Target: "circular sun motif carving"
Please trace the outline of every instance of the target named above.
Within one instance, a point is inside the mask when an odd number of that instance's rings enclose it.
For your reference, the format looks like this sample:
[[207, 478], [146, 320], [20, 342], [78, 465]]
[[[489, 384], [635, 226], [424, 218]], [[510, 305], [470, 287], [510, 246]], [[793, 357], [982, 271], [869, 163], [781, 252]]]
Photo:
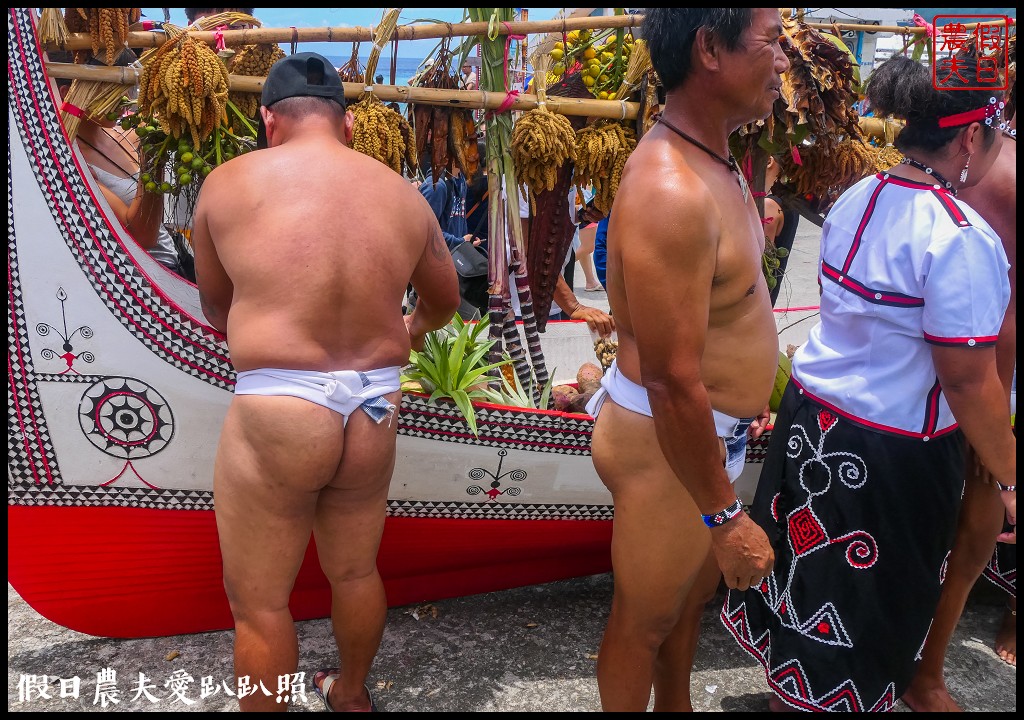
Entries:
[[140, 381], [126, 378], [108, 377], [92, 385], [84, 392], [79, 409], [79, 419], [83, 432], [91, 443], [106, 454], [123, 459], [136, 459], [154, 455], [166, 447], [173, 435], [173, 415], [167, 402], [155, 389]]

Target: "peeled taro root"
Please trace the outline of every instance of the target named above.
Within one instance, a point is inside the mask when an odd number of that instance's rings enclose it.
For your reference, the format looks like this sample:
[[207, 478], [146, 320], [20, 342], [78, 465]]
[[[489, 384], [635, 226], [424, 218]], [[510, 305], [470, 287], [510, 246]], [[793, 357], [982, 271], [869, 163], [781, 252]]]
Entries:
[[573, 399], [579, 396], [579, 392], [574, 386], [568, 385], [559, 385], [552, 388], [551, 395], [553, 403], [554, 409], [560, 411], [567, 411]]
[[587, 362], [580, 367], [577, 374], [577, 382], [580, 394], [592, 394], [600, 389], [603, 372], [601, 368], [594, 363]]
[[593, 392], [589, 392], [585, 393], [580, 393], [573, 397], [566, 412], [586, 414], [586, 406], [595, 393]]

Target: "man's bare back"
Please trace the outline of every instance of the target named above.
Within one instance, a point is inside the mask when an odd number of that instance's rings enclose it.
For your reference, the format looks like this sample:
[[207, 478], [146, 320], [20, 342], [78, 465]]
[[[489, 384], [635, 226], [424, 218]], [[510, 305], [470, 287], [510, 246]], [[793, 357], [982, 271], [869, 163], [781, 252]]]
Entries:
[[[205, 181], [197, 205], [193, 238], [201, 303], [211, 325], [225, 334], [237, 376], [235, 394], [222, 428], [214, 470], [214, 496], [226, 591], [235, 623], [235, 676], [269, 686], [298, 667], [298, 643], [288, 605], [295, 579], [313, 535], [321, 567], [332, 588], [332, 619], [341, 668], [323, 668], [312, 679], [328, 710], [364, 710], [373, 704], [365, 683], [383, 631], [387, 603], [376, 563], [396, 449], [396, 412], [401, 401], [399, 373], [412, 347], [450, 320], [460, 302], [454, 265], [429, 205], [399, 174], [350, 148], [354, 118], [346, 108], [342, 83], [327, 59], [315, 53], [297, 53], [276, 62], [263, 86], [260, 135], [267, 147], [235, 159], [212, 172]], [[283, 710], [287, 707], [258, 695], [238, 699], [243, 710]], [[401, 299], [410, 282], [421, 299], [414, 316], [403, 317]]]
[[207, 177], [196, 222], [207, 224], [219, 259], [233, 284], [228, 332], [233, 364], [238, 371], [267, 367], [334, 371], [342, 368], [360, 370], [404, 364], [408, 360], [409, 336], [402, 318], [402, 299], [422, 251], [440, 253], [439, 262], [451, 262], [428, 205], [407, 181], [377, 161], [340, 145], [325, 148], [322, 143], [298, 141], [237, 158]]
[[[664, 323], [676, 323], [679, 315], [702, 311], [684, 301], [689, 292], [700, 292], [710, 297], [706, 310], [706, 332], [699, 371], [713, 408], [734, 417], [755, 417], [765, 406], [771, 391], [778, 348], [778, 338], [760, 259], [764, 249], [764, 234], [753, 200], [742, 196], [736, 179], [713, 171], [716, 161], [695, 147], [685, 146], [666, 128], [656, 125], [636, 150], [623, 171], [622, 192], [618, 195], [608, 234], [624, 239], [608, 248], [609, 299], [615, 313], [619, 336], [618, 365], [624, 374], [639, 385], [642, 379], [629, 300], [621, 279], [623, 267], [629, 266], [632, 255], [656, 252], [665, 256], [666, 274], [671, 275], [671, 255], [685, 263], [693, 251], [682, 242], [674, 243], [682, 229], [700, 221], [714, 262], [709, 287], [687, 288], [676, 285], [677, 292], [664, 296]], [[628, 181], [633, 167], [647, 179], [644, 183]], [[660, 279], [671, 287], [672, 277]], [[690, 213], [697, 204], [701, 212]]]

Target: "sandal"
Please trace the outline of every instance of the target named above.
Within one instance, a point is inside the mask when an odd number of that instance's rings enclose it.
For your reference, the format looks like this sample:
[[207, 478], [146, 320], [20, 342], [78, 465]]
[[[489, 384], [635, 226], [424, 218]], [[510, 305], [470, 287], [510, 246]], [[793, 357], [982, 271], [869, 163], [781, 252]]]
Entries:
[[[313, 688], [316, 695], [320, 698], [328, 712], [337, 712], [330, 704], [328, 700], [330, 688], [331, 688], [340, 675], [340, 668], [332, 668], [330, 669], [323, 669], [316, 672], [313, 677]], [[369, 689], [368, 685], [363, 685], [370, 703], [369, 712], [378, 712], [373, 696]]]
[[585, 290], [589, 292], [595, 292], [604, 291], [604, 287], [599, 284], [593, 287], [585, 286]]

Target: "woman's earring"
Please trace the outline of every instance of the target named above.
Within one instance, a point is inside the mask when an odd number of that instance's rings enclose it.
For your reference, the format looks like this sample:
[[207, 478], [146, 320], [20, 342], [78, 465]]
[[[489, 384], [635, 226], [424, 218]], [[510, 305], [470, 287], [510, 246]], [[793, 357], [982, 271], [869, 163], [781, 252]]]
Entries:
[[965, 183], [968, 176], [969, 166], [972, 155], [969, 155], [966, 163], [960, 174], [960, 183], [963, 184]]

